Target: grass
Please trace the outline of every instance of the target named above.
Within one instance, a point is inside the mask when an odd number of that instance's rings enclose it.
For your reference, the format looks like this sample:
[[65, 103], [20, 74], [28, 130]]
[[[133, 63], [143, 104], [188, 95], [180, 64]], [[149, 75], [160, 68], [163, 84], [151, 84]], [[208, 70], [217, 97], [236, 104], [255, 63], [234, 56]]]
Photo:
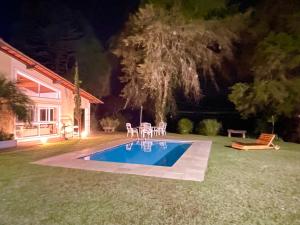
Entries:
[[269, 224], [300, 224], [300, 145], [289, 143], [280, 143], [282, 149], [278, 151], [255, 151], [241, 152], [225, 147], [232, 140], [226, 137], [206, 137], [195, 135], [171, 135], [177, 138], [184, 139], [213, 139], [213, 144], [208, 167], [204, 183], [155, 178], [132, 175], [126, 175], [42, 166], [30, 164], [30, 162], [55, 155], [80, 149], [124, 137], [123, 133], [115, 135], [104, 135], [88, 140], [74, 140], [52, 144], [8, 151], [0, 153], [0, 225], [35, 224], [102, 224], [109, 225], [126, 224], [130, 225], [155, 224], [207, 224]]

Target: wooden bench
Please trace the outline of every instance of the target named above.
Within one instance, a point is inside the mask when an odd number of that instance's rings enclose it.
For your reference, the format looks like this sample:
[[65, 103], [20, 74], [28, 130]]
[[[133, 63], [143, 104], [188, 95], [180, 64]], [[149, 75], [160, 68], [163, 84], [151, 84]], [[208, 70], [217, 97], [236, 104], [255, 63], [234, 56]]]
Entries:
[[243, 150], [254, 150], [269, 149], [273, 149], [278, 150], [280, 147], [276, 145], [273, 144], [273, 140], [274, 140], [275, 136], [274, 134], [270, 134], [262, 133], [259, 137], [254, 143], [253, 143], [233, 142], [231, 146], [232, 147], [236, 149]]
[[242, 137], [245, 138], [246, 136], [246, 130], [240, 130], [228, 129], [227, 131], [228, 133], [228, 137], [231, 137], [231, 134], [242, 134]]
[[114, 132], [115, 131], [115, 127], [103, 127], [104, 132]]

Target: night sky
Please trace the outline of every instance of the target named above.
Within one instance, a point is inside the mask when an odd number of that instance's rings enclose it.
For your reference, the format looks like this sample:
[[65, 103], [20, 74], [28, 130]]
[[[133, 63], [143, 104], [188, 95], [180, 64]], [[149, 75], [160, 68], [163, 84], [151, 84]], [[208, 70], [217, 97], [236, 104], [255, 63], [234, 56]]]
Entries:
[[[113, 36], [117, 36], [124, 26], [127, 20], [129, 15], [137, 10], [141, 0], [87, 0], [83, 1], [65, 0], [43, 0], [46, 2], [53, 2], [53, 7], [59, 7], [58, 4], [64, 4], [73, 11], [79, 11], [92, 27], [98, 39], [101, 40], [102, 46], [109, 51], [109, 41]], [[11, 42], [13, 38], [12, 30], [15, 23], [21, 20], [20, 15], [24, 9], [29, 13], [34, 11], [36, 7], [42, 0], [7, 0], [2, 3], [2, 9], [0, 15], [0, 37], [13, 45], [15, 44]], [[112, 87], [112, 95], [119, 95], [120, 88], [119, 82], [117, 78], [120, 72], [119, 67], [114, 63], [111, 78], [113, 82]], [[205, 96], [207, 91], [212, 92], [210, 95], [217, 95], [218, 100], [218, 106], [224, 105], [224, 93], [217, 93], [211, 88], [203, 89]], [[186, 101], [184, 100], [182, 105], [186, 105]], [[25, 3], [27, 7], [23, 7]], [[179, 97], [178, 101], [181, 102]], [[222, 97], [220, 100], [220, 94]], [[201, 102], [205, 104], [205, 101]], [[225, 105], [227, 106], [227, 101]]]
[[[91, 0], [79, 1], [67, 0], [57, 1], [62, 2], [70, 8], [80, 11], [82, 15], [86, 18], [94, 29], [94, 31], [105, 46], [110, 37], [117, 34], [122, 28], [127, 19], [129, 14], [135, 11], [138, 7], [140, 0]], [[36, 3], [41, 1], [37, 0], [7, 0], [3, 2], [1, 0], [0, 27], [0, 37], [4, 38], [8, 43], [11, 38], [11, 32], [13, 24], [19, 19], [20, 12], [24, 3], [31, 4], [33, 8]], [[55, 7], [55, 0], [52, 0], [53, 4], [53, 7]]]

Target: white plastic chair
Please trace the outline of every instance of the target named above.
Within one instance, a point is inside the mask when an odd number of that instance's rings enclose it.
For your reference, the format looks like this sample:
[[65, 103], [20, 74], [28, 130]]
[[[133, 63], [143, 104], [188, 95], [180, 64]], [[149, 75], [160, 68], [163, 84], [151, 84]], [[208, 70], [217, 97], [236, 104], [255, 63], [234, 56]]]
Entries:
[[167, 123], [163, 122], [160, 122], [158, 126], [159, 127], [154, 127], [154, 128], [153, 130], [155, 135], [162, 135], [162, 136], [166, 135], [166, 129]]
[[133, 135], [136, 134], [138, 138], [139, 134], [139, 133], [137, 128], [132, 128], [131, 123], [126, 123], [127, 134], [127, 138], [130, 133], [131, 137], [135, 136]]
[[166, 131], [167, 123], [166, 122], [162, 122], [162, 126], [161, 131], [160, 130], [161, 135], [165, 136], [166, 135]]
[[148, 138], [151, 137], [152, 139], [153, 135], [153, 130], [150, 123], [142, 123], [140, 127], [140, 131], [142, 138], [145, 138], [145, 134], [146, 135], [148, 136]]

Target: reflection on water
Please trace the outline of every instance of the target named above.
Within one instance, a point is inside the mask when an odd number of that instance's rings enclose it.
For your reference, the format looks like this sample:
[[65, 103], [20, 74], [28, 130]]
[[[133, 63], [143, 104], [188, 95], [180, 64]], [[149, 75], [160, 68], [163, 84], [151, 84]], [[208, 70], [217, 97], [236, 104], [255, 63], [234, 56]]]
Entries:
[[132, 149], [133, 143], [133, 142], [126, 144], [126, 150], [129, 151]]
[[141, 147], [144, 152], [151, 152], [153, 143], [152, 141], [141, 141]]
[[160, 141], [159, 143], [160, 149], [165, 150], [163, 149], [167, 149], [167, 145], [165, 141]]
[[148, 165], [167, 166], [171, 166], [181, 157], [191, 144], [192, 143], [186, 143], [172, 142], [160, 140], [143, 140], [145, 139], [127, 143], [100, 151], [96, 152], [89, 156], [82, 157], [82, 159], [87, 160], [104, 161], [111, 162], [124, 163], [141, 164]]
[[[154, 147], [153, 141], [145, 140], [139, 140], [141, 141], [137, 141], [136, 144], [141, 146], [141, 150], [143, 150], [145, 152], [151, 152], [153, 145]], [[162, 150], [167, 149], [167, 145], [166, 141], [160, 141], [159, 143], [158, 141], [159, 149]], [[127, 149], [127, 145], [128, 145], [130, 144], [126, 144], [126, 151]], [[130, 143], [131, 145], [132, 148], [132, 143]]]

